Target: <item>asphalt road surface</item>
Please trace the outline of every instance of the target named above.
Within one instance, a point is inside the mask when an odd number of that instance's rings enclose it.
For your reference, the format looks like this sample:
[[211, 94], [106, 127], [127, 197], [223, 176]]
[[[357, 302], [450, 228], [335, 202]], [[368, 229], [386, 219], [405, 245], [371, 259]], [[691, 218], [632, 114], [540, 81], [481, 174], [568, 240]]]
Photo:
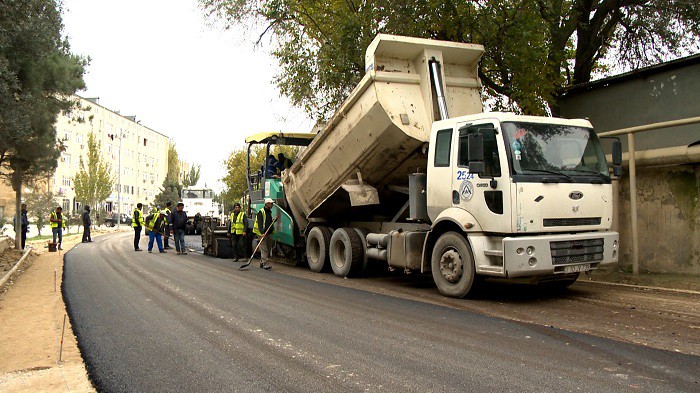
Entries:
[[284, 391], [297, 392], [366, 391], [416, 392], [435, 391], [591, 391], [700, 391], [700, 357], [641, 346], [555, 328], [506, 320], [468, 311], [325, 283], [281, 273], [276, 269], [265, 271], [253, 264], [248, 270], [237, 271], [237, 264], [192, 253], [186, 256], [133, 251], [129, 233], [98, 237], [93, 244], [80, 244], [65, 255], [63, 293], [92, 381], [102, 391]]

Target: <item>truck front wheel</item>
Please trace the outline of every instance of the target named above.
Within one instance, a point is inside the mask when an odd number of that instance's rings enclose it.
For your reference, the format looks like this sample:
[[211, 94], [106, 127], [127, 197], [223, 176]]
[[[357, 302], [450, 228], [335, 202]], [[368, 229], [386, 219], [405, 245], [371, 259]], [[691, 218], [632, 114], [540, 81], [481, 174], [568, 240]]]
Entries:
[[308, 234], [306, 240], [306, 249], [307, 259], [310, 269], [315, 272], [321, 272], [327, 264], [330, 241], [332, 236], [332, 232], [330, 228], [317, 226], [311, 229]]
[[437, 241], [433, 249], [431, 260], [432, 275], [438, 289], [445, 296], [460, 298], [466, 297], [472, 289], [475, 279], [475, 274], [474, 259], [469, 244], [463, 236], [456, 232], [445, 232]]

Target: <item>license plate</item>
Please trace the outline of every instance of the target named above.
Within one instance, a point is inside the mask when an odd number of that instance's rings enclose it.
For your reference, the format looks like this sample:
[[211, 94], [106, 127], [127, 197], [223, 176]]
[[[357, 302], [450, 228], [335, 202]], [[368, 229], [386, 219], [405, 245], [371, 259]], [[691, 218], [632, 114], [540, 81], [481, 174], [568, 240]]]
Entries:
[[572, 273], [589, 271], [590, 269], [590, 264], [584, 264], [580, 265], [564, 266], [564, 273]]

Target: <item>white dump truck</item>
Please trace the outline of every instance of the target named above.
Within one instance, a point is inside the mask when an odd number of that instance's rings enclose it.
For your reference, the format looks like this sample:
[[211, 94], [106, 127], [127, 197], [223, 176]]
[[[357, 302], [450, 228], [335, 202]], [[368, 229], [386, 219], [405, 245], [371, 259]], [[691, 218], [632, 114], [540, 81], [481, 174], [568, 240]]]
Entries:
[[[271, 188], [284, 191], [275, 193], [278, 209], [294, 223], [298, 247], [304, 245], [310, 268], [321, 272], [328, 264], [339, 277], [360, 274], [372, 260], [386, 261], [390, 267], [410, 271], [431, 272], [439, 291], [446, 296], [465, 297], [483, 277], [550, 282], [563, 286], [573, 283], [580, 273], [618, 261], [618, 233], [610, 231], [613, 214], [613, 193], [606, 157], [591, 124], [587, 120], [524, 116], [508, 113], [484, 113], [476, 67], [483, 52], [483, 46], [378, 34], [366, 51], [366, 75], [323, 129], [308, 144], [291, 167], [282, 173], [281, 187], [273, 188], [276, 179], [266, 179], [259, 197], [269, 196]], [[613, 144], [614, 170], [618, 172], [621, 156], [618, 142]], [[286, 138], [269, 138], [268, 143], [282, 143]], [[277, 228], [280, 233], [292, 231], [291, 225]]]

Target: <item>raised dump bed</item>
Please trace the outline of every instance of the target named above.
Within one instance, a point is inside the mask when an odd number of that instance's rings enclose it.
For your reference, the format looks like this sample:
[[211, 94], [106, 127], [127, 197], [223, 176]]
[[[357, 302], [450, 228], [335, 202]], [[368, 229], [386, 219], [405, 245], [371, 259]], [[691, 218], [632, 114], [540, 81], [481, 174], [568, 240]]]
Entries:
[[[301, 230], [305, 229], [310, 221], [346, 221], [391, 214], [396, 211], [396, 207], [389, 208], [394, 202], [404, 204], [405, 197], [396, 198], [397, 191], [407, 187], [409, 174], [426, 171], [428, 143], [432, 122], [444, 118], [483, 112], [476, 67], [484, 49], [480, 45], [457, 43], [379, 34], [368, 48], [365, 56], [366, 74], [332, 118], [290, 169], [283, 177], [286, 198]], [[432, 80], [431, 69], [444, 83], [446, 108], [440, 108], [441, 83]]]

